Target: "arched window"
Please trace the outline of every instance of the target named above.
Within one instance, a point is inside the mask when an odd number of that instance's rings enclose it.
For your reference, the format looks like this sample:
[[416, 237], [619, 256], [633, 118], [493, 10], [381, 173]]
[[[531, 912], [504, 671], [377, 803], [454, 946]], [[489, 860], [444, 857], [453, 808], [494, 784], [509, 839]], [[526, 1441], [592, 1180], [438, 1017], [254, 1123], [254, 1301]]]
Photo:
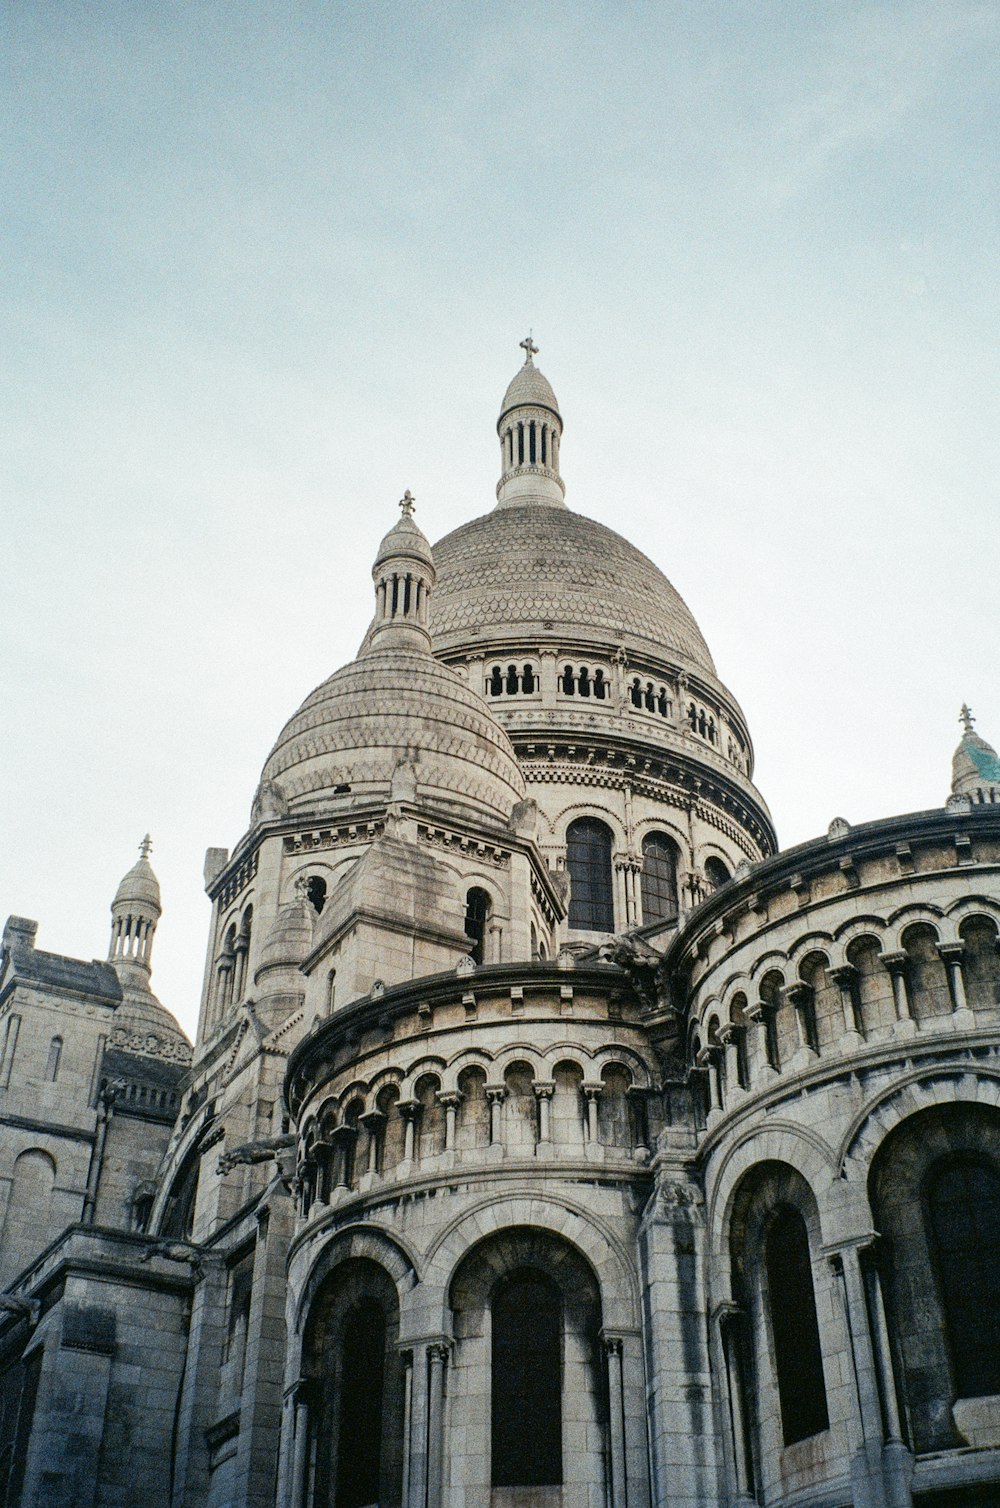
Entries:
[[803, 1217], [798, 1210], [786, 1204], [778, 1209], [767, 1231], [765, 1257], [770, 1316], [783, 1436], [786, 1446], [826, 1430], [829, 1422], [808, 1235]]
[[306, 888], [307, 899], [317, 914], [322, 913], [327, 897], [327, 885], [325, 879], [318, 875], [310, 875], [307, 881]]
[[711, 856], [706, 861], [705, 868], [706, 878], [713, 891], [730, 881], [731, 876], [727, 867], [718, 857]]
[[535, 677], [531, 664], [524, 664], [522, 672], [522, 689], [525, 694], [530, 694], [534, 692], [536, 688], [535, 683]]
[[507, 668], [505, 688], [506, 694], [511, 695], [517, 694], [519, 687], [519, 678], [516, 665], [510, 664]]
[[612, 833], [602, 821], [591, 818], [581, 818], [571, 823], [567, 831], [567, 863], [571, 881], [569, 924], [570, 928], [610, 933], [614, 928], [614, 915], [612, 885]]
[[492, 668], [488, 684], [488, 694], [492, 696], [500, 696], [503, 691], [503, 675], [498, 665]]
[[593, 692], [596, 699], [605, 699], [607, 695], [607, 683], [605, 679], [603, 670], [599, 668], [594, 671]]
[[1000, 1393], [1000, 1290], [996, 1278], [1000, 1256], [1000, 1175], [993, 1166], [981, 1160], [965, 1159], [938, 1163], [930, 1172], [925, 1187], [930, 1231], [940, 1285], [956, 1392], [960, 1398], [989, 1396]]
[[641, 684], [638, 678], [634, 678], [631, 684], [629, 693], [631, 704], [639, 709], [642, 705], [642, 693]]
[[493, 1487], [559, 1485], [563, 1482], [561, 1397], [562, 1387], [562, 1306], [558, 1288], [546, 1275], [532, 1269], [523, 1269], [502, 1280], [494, 1292], [492, 1303], [492, 1431], [492, 1483]]
[[644, 838], [642, 846], [643, 864], [641, 875], [641, 894], [643, 921], [647, 923], [676, 918], [678, 911], [677, 863], [677, 848], [672, 839], [661, 833], [651, 833]]
[[591, 693], [591, 688], [588, 667], [580, 667], [578, 682], [579, 694], [584, 697], [589, 697]]
[[491, 908], [490, 898], [487, 892], [479, 887], [473, 887], [468, 891], [466, 901], [465, 933], [472, 941], [470, 955], [475, 963], [480, 964], [484, 962], [486, 927]]
[[51, 1082], [57, 1080], [63, 1044], [62, 1036], [54, 1036], [51, 1040], [47, 1063], [46, 1076], [47, 1080]]
[[561, 678], [561, 688], [564, 694], [571, 695], [575, 693], [575, 677], [572, 665], [566, 665]]

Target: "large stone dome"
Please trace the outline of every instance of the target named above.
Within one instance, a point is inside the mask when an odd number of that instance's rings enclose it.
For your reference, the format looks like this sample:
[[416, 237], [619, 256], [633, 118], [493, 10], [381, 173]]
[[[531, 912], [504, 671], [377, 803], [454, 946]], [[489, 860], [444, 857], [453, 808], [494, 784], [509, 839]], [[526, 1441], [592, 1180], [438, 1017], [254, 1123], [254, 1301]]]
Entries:
[[337, 795], [349, 795], [352, 806], [365, 799], [388, 800], [395, 770], [402, 760], [413, 762], [420, 797], [478, 818], [505, 824], [515, 803], [523, 799], [526, 788], [512, 746], [484, 701], [457, 673], [424, 652], [394, 646], [368, 648], [362, 657], [335, 673], [310, 694], [284, 728], [265, 764], [261, 785], [276, 784], [291, 810], [306, 810]]
[[435, 652], [523, 637], [546, 638], [549, 632], [605, 645], [642, 642], [714, 676], [712, 657], [688, 607], [666, 577], [642, 552], [606, 526], [565, 508], [527, 505], [502, 507], [454, 530], [433, 547], [438, 580], [431, 606], [431, 625]]

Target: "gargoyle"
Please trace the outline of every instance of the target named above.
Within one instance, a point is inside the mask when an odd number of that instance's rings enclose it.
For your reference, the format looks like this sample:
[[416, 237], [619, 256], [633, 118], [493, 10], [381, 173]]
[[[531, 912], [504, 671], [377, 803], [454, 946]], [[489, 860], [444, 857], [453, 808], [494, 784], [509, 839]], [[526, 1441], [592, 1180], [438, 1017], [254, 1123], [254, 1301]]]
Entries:
[[615, 936], [600, 947], [598, 956], [601, 960], [613, 963], [625, 972], [636, 994], [646, 1009], [654, 1009], [658, 1002], [661, 955], [654, 949], [636, 937], [625, 934]]
[[296, 1139], [292, 1132], [248, 1142], [235, 1147], [221, 1154], [218, 1160], [218, 1172], [224, 1175], [237, 1165], [251, 1165], [280, 1159], [280, 1153], [294, 1147]]
[[40, 1300], [5, 1294], [0, 1296], [0, 1312], [9, 1313], [22, 1318], [26, 1318], [31, 1326], [36, 1325], [40, 1312]]

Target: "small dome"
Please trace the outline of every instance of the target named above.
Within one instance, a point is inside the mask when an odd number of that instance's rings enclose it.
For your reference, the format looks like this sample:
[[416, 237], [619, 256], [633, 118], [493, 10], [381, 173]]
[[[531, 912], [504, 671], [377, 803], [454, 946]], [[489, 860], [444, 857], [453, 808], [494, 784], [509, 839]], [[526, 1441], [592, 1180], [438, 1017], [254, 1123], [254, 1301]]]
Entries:
[[389, 801], [394, 773], [401, 761], [414, 762], [419, 794], [440, 805], [505, 824], [515, 803], [524, 798], [525, 784], [511, 744], [483, 699], [454, 671], [420, 650], [373, 646], [361, 658], [338, 671], [311, 693], [282, 731], [263, 769], [262, 782], [278, 781], [292, 812], [308, 809], [335, 796], [351, 794], [352, 805], [364, 800]]
[[965, 731], [953, 758], [952, 775], [952, 794], [976, 796], [979, 792], [1000, 791], [1000, 757], [992, 746], [973, 730], [973, 717], [967, 707], [963, 707], [962, 715]]
[[112, 903], [113, 907], [138, 903], [153, 907], [158, 911], [162, 910], [159, 884], [148, 858], [151, 844], [148, 833], [140, 846], [140, 857], [120, 882]]
[[[409, 512], [405, 512], [392, 529], [384, 536], [377, 553], [373, 569], [377, 571], [378, 567], [390, 559], [403, 558], [411, 558], [433, 568], [434, 562], [430, 544], [414, 521]], [[412, 505], [409, 492], [405, 498]]]
[[112, 1046], [142, 1055], [173, 1058], [179, 1061], [190, 1061], [192, 1054], [188, 1039], [171, 1012], [149, 991], [130, 987], [126, 982], [122, 1002], [115, 1008], [111, 1033]]
[[527, 405], [546, 408], [561, 417], [556, 397], [550, 384], [541, 371], [535, 367], [530, 358], [525, 363], [518, 371], [508, 386], [501, 406], [500, 421], [514, 408]]

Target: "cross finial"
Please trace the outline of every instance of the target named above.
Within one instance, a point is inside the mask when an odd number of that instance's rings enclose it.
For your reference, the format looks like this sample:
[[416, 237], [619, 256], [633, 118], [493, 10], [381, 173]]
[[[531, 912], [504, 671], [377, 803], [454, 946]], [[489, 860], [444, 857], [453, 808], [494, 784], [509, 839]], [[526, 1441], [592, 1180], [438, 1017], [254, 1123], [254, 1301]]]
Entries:
[[147, 833], [141, 842], [139, 848], [140, 854], [142, 858], [148, 858], [152, 848], [151, 834]]
[[539, 348], [534, 344], [530, 330], [528, 337], [520, 342], [520, 348], [524, 350], [526, 354], [525, 359], [525, 364], [531, 364], [533, 356], [538, 353]]
[[410, 517], [413, 513], [415, 509], [415, 500], [410, 490], [406, 489], [403, 498], [398, 502], [404, 517]]
[[970, 708], [967, 704], [963, 703], [960, 713], [960, 721], [962, 722], [965, 734], [970, 734], [973, 732], [974, 718]]

